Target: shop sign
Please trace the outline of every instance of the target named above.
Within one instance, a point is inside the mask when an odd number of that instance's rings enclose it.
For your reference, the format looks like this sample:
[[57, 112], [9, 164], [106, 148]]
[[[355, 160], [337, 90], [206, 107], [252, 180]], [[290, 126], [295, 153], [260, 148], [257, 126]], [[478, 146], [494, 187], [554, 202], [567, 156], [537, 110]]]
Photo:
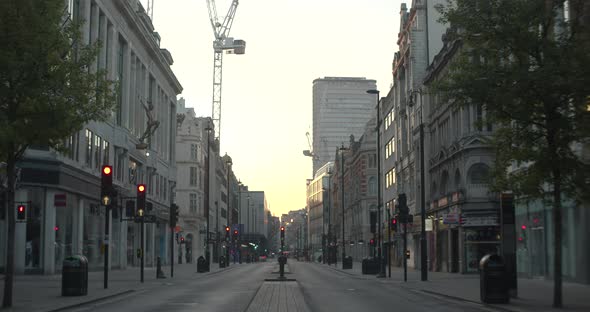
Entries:
[[433, 219], [429, 218], [428, 217], [425, 221], [425, 230], [428, 231], [433, 231]]
[[451, 203], [455, 203], [459, 201], [459, 192], [454, 192], [452, 195], [451, 201], [453, 202]]
[[448, 199], [446, 196], [441, 198], [438, 201], [438, 207], [442, 207], [447, 205], [448, 203]]
[[55, 194], [54, 197], [54, 206], [57, 207], [65, 207], [66, 205], [66, 194]]
[[497, 226], [499, 225], [498, 218], [497, 216], [472, 216], [468, 217], [462, 217], [463, 225], [466, 226]]
[[443, 224], [459, 224], [460, 218], [459, 214], [455, 213], [449, 213], [445, 215], [443, 215]]

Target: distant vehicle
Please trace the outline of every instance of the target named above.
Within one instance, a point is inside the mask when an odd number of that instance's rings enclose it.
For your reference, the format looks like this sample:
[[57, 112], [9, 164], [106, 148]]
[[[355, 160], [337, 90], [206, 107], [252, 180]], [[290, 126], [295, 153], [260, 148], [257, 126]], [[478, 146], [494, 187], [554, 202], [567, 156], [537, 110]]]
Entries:
[[266, 255], [262, 255], [260, 256], [259, 257], [259, 261], [262, 262], [266, 262], [267, 257]]

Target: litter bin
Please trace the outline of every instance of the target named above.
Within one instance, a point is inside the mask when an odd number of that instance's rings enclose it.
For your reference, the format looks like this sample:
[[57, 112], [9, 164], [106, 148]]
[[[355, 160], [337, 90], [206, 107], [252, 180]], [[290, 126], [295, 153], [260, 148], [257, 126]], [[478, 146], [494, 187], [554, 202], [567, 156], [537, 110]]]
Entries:
[[480, 276], [480, 298], [483, 303], [509, 303], [510, 296], [509, 295], [509, 289], [507, 281], [505, 265], [503, 259], [499, 255], [493, 254], [488, 254], [481, 258], [479, 266]]
[[76, 296], [87, 295], [88, 289], [88, 261], [86, 257], [81, 255], [74, 255], [76, 256], [71, 256], [64, 259], [62, 267], [62, 296]]
[[200, 256], [197, 261], [197, 272], [200, 273], [207, 272], [209, 271], [206, 259], [202, 256]]
[[348, 256], [343, 259], [343, 269], [352, 269], [353, 263], [353, 258], [350, 256]]

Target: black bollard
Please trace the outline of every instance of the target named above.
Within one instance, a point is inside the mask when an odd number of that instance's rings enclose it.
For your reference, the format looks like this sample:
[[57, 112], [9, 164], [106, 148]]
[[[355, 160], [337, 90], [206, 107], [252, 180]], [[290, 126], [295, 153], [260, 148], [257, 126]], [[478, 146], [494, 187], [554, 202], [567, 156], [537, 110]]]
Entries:
[[166, 278], [162, 270], [161, 263], [161, 259], [158, 255], [157, 260], [157, 278]]

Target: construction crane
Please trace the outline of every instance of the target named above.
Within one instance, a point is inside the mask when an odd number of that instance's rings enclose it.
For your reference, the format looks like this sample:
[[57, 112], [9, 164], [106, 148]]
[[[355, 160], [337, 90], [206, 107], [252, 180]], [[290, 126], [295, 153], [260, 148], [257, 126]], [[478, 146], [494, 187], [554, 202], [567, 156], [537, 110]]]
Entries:
[[219, 20], [215, 0], [207, 0], [207, 4], [211, 23], [214, 33], [215, 39], [213, 43], [214, 53], [213, 82], [212, 109], [212, 119], [214, 124], [217, 141], [220, 137], [221, 121], [221, 106], [222, 84], [223, 51], [229, 54], [244, 54], [246, 44], [244, 40], [235, 39], [229, 36], [238, 4], [238, 0], [233, 0], [227, 14], [221, 23]]
[[312, 157], [312, 158], [314, 161], [319, 160], [319, 156], [318, 156], [314, 154], [312, 146], [309, 132], [306, 132], [307, 139], [309, 148], [311, 149], [307, 150], [303, 150], [303, 155], [305, 156]]

